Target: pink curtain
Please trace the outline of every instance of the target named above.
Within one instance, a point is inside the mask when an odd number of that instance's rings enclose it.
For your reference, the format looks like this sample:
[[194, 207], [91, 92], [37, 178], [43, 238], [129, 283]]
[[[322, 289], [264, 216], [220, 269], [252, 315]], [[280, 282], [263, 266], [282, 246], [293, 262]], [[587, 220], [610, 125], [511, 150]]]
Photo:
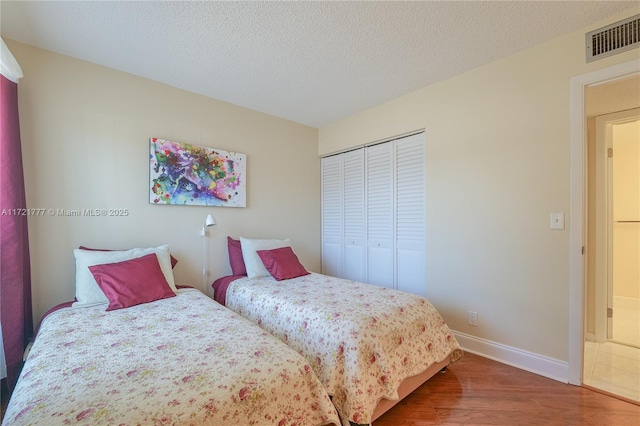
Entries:
[[2, 335], [7, 367], [6, 385], [11, 393], [17, 379], [22, 365], [23, 351], [32, 335], [33, 327], [31, 295], [31, 284], [27, 224], [26, 205], [18, 113], [18, 85], [0, 74], [0, 241], [0, 300]]

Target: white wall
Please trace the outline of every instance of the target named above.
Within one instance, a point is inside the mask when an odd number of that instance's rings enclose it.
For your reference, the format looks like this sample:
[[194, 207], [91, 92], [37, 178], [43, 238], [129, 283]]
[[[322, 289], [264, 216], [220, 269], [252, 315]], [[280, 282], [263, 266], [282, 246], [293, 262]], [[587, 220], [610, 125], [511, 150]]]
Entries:
[[[29, 217], [34, 314], [36, 322], [47, 309], [74, 296], [75, 265], [72, 250], [80, 245], [107, 248], [122, 248], [168, 244], [179, 262], [175, 269], [176, 282], [201, 286], [202, 242], [199, 232], [207, 214], [213, 214], [218, 223], [209, 236], [209, 281], [230, 273], [226, 249], [226, 235], [262, 238], [290, 238], [303, 264], [311, 270], [320, 271], [320, 163], [317, 153], [317, 130], [110, 69], [8, 40], [7, 44], [25, 72], [19, 86], [19, 105], [27, 204], [29, 208], [79, 209], [88, 208], [122, 208], [130, 211], [128, 217]], [[247, 154], [247, 208], [211, 208], [195, 206], [159, 206], [149, 204], [149, 151], [148, 138], [152, 136]]]
[[[427, 272], [427, 294], [452, 328], [479, 341], [495, 343], [566, 365], [568, 357], [569, 277], [569, 224], [561, 231], [549, 229], [549, 213], [564, 212], [567, 219], [570, 205], [570, 118], [569, 85], [571, 77], [636, 58], [640, 55], [637, 48], [590, 64], [585, 63], [584, 36], [586, 32], [640, 12], [638, 8], [610, 20], [554, 40], [373, 108], [319, 129], [319, 151], [321, 155], [424, 128], [426, 132], [427, 214], [426, 220], [427, 240], [426, 268]], [[467, 324], [467, 310], [478, 311], [478, 328]]]

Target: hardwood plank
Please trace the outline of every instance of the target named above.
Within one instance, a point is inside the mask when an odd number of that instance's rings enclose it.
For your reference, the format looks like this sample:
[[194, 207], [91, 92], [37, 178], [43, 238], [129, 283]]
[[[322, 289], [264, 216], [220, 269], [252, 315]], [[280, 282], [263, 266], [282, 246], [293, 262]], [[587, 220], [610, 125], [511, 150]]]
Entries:
[[640, 406], [587, 389], [562, 383], [466, 352], [461, 360], [447, 368], [447, 372], [438, 374], [374, 422], [374, 426], [479, 425], [544, 425], [555, 426], [588, 425], [635, 426], [640, 425]]

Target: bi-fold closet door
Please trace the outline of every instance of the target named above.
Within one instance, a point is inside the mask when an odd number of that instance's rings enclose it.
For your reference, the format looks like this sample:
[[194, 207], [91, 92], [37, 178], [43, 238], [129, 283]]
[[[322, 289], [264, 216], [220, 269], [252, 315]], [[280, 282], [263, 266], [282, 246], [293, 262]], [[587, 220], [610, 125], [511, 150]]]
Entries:
[[424, 132], [391, 141], [361, 148], [322, 159], [322, 265], [324, 274], [375, 284], [423, 295], [425, 294], [425, 215]]
[[324, 274], [358, 281], [366, 282], [365, 223], [364, 148], [351, 151], [322, 159], [322, 269]]

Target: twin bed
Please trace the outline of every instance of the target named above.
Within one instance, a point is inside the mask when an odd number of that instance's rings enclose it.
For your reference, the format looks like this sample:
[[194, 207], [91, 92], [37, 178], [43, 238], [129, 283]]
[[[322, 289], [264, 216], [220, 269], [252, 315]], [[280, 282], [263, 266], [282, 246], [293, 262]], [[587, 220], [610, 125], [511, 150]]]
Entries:
[[97, 425], [310, 425], [340, 424], [334, 408], [306, 360], [264, 331], [213, 301], [196, 289], [179, 289], [175, 297], [108, 312], [104, 305], [59, 309], [44, 319], [8, 406], [3, 425], [63, 425], [74, 424]]
[[[76, 301], [52, 312], [43, 319], [4, 416], [2, 426], [43, 425], [282, 425], [340, 425], [339, 417], [327, 394], [306, 360], [293, 350], [254, 324], [225, 308], [195, 289], [179, 288], [172, 283], [170, 256], [166, 247], [108, 253], [76, 249]], [[143, 289], [145, 294], [154, 294], [154, 300], [125, 306], [137, 301], [145, 295], [126, 294], [133, 287]], [[93, 282], [86, 280], [88, 272], [101, 261], [113, 266], [99, 265]], [[159, 259], [150, 267], [143, 264], [151, 252]]]
[[289, 240], [254, 240], [242, 238], [240, 242], [228, 238], [229, 257], [234, 275], [220, 278], [213, 283], [215, 300], [262, 327], [305, 357], [331, 397], [344, 425], [355, 424], [369, 424], [429, 378], [462, 356], [462, 350], [441, 316], [428, 300], [419, 296], [386, 288], [318, 274], [306, 271], [290, 248]]
[[[230, 262], [235, 276], [218, 279], [214, 285], [217, 303], [193, 288], [178, 288], [172, 281], [171, 260], [167, 247], [116, 252], [76, 251], [76, 303], [45, 316], [8, 406], [2, 425], [110, 424], [233, 425], [334, 425], [368, 424], [438, 371], [461, 357], [463, 353], [440, 315], [426, 299], [397, 291], [307, 272], [297, 261], [288, 241], [229, 239]], [[147, 283], [161, 280], [155, 263], [152, 268], [140, 265], [154, 257], [148, 254], [155, 253], [166, 287], [160, 291]], [[152, 293], [152, 300], [140, 301]], [[85, 285], [93, 277], [93, 287]]]
[[409, 392], [447, 365], [459, 359], [462, 353], [455, 339], [441, 317], [429, 302], [421, 297], [384, 288], [317, 274], [311, 274], [279, 282], [267, 277], [253, 278], [241, 277], [228, 284], [225, 301], [227, 307], [260, 326], [303, 355], [311, 365], [327, 391], [341, 416], [343, 424], [369, 424], [406, 395], [399, 395], [399, 389], [404, 380], [421, 374], [433, 367], [424, 377], [417, 379], [417, 386], [410, 388]]

